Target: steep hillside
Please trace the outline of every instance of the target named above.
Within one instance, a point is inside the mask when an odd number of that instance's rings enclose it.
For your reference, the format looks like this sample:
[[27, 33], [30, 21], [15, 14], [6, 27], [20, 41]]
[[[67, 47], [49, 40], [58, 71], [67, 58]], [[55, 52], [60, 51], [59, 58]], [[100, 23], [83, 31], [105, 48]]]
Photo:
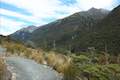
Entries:
[[95, 25], [109, 13], [109, 11], [101, 9], [99, 9], [91, 8], [90, 10], [86, 11], [79, 12], [67, 17], [63, 19], [58, 20], [43, 26], [37, 29], [32, 33], [31, 38], [32, 41], [36, 43], [34, 44], [38, 47], [46, 48], [48, 49], [57, 48], [61, 48], [65, 49], [64, 48], [68, 50], [70, 49], [71, 50], [76, 47], [76, 48], [80, 48], [78, 49], [82, 50], [86, 49], [87, 43], [87, 38], [90, 38], [88, 37], [87, 37], [89, 33], [93, 30], [93, 27], [91, 26]]
[[34, 29], [33, 32], [26, 31], [25, 29], [18, 31], [11, 36], [15, 39], [25, 41], [25, 43], [31, 44], [38, 48], [39, 47], [45, 49], [51, 50], [51, 49], [63, 51], [65, 50], [74, 52], [85, 51], [90, 47], [95, 48], [98, 50], [107, 52], [112, 53], [116, 53], [117, 55], [120, 51], [120, 35], [119, 37], [120, 31], [120, 5], [114, 9], [109, 13], [109, 11], [103, 9], [99, 9], [91, 8], [90, 10], [86, 11], [79, 12], [62, 19], [54, 21], [54, 22], [48, 24]]
[[120, 5], [117, 7], [112, 11], [111, 10], [111, 14], [110, 12], [109, 15], [96, 25], [95, 28], [94, 34], [92, 39], [93, 39], [92, 41], [94, 46], [97, 46], [95, 47], [101, 50], [105, 50], [105, 51], [110, 53], [110, 52], [118, 54], [120, 51], [120, 34], [119, 36], [120, 32]]

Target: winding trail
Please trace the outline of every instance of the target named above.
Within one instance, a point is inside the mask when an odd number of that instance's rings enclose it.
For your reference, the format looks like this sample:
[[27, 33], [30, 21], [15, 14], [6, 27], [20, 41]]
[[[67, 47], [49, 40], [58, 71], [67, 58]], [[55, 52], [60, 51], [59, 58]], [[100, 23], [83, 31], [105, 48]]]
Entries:
[[3, 56], [6, 54], [6, 49], [0, 46], [0, 56], [3, 57], [1, 56], [5, 57], [6, 63], [9, 70], [12, 74], [12, 80], [62, 80], [61, 77], [56, 71], [49, 67], [45, 65], [39, 64], [32, 60], [23, 58], [21, 57], [14, 57], [16, 56], [12, 57], [7, 57]]
[[52, 69], [49, 67], [44, 65], [38, 64], [32, 60], [25, 59], [20, 57], [7, 57], [6, 59], [6, 63], [10, 66], [12, 67], [11, 70], [14, 74], [16, 78], [16, 80], [61, 80], [60, 77], [57, 72]]

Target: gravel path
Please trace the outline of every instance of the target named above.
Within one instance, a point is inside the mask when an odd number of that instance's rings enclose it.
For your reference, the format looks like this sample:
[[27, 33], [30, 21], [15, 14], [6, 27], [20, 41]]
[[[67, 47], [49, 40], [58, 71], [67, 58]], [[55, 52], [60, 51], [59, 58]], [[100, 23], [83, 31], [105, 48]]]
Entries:
[[6, 50], [7, 49], [0, 46], [0, 56], [5, 55]]
[[16, 80], [61, 80], [60, 77], [59, 75], [58, 77], [58, 73], [50, 68], [44, 65], [38, 64], [32, 60], [30, 60], [18, 57], [7, 57], [6, 59], [6, 63], [10, 66], [12, 67], [11, 70], [14, 74], [16, 76]]

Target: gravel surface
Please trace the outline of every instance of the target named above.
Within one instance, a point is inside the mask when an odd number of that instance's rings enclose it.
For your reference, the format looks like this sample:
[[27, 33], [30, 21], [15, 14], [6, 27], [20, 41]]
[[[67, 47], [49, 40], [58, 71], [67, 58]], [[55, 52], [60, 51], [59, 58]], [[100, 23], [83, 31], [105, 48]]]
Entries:
[[44, 65], [38, 64], [32, 60], [30, 60], [18, 57], [7, 57], [6, 60], [7, 64], [11, 67], [11, 71], [15, 74], [13, 75], [16, 76], [16, 80], [61, 80], [61, 79], [57, 72], [52, 69], [49, 67]]
[[6, 50], [7, 49], [0, 46], [0, 56], [3, 55], [5, 55]]

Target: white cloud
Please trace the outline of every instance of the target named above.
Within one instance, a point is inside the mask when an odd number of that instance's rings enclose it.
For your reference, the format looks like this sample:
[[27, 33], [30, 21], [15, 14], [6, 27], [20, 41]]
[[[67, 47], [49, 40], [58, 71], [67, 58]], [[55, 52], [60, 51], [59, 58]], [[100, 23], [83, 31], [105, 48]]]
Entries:
[[28, 11], [32, 13], [34, 17], [42, 18], [47, 17], [56, 17], [54, 18], [58, 17], [59, 18], [61, 16], [63, 16], [63, 14], [61, 15], [57, 15], [56, 12], [57, 11], [61, 12], [60, 11], [69, 13], [73, 13], [77, 10], [78, 12], [79, 8], [78, 8], [73, 5], [69, 6], [61, 5], [61, 1], [59, 0], [1, 0], [1, 1], [15, 5], [19, 7], [20, 8], [26, 9]]
[[2, 34], [7, 35], [12, 33], [16, 31], [17, 30], [21, 29], [22, 27], [25, 23], [24, 22], [20, 22], [14, 21], [13, 20], [2, 17], [0, 17], [0, 34]]
[[[49, 17], [57, 19], [62, 18], [66, 16], [70, 15], [76, 12], [78, 12], [82, 10], [86, 10], [92, 7], [99, 8], [106, 8], [111, 10], [113, 7], [114, 2], [118, 1], [116, 0], [76, 0], [77, 2], [69, 6], [61, 4], [62, 2], [59, 0], [0, 0], [0, 1], [8, 3], [16, 6], [20, 8], [25, 9], [25, 10], [30, 12], [31, 13], [33, 14], [31, 16], [27, 16], [16, 12], [8, 11], [10, 10], [0, 9], [0, 13], [3, 14], [10, 16], [12, 16], [26, 20], [32, 22], [36, 23], [37, 26], [38, 24], [41, 25], [46, 23], [48, 22], [43, 21], [43, 18], [51, 18]], [[63, 12], [67, 14], [62, 14], [58, 12]], [[17, 23], [18, 24], [18, 22], [14, 21], [14, 23], [12, 23], [12, 24], [16, 23], [15, 24]], [[11, 22], [12, 21], [10, 20], [6, 22], [10, 22], [9, 21]], [[20, 25], [13, 25], [15, 26], [19, 26]], [[20, 24], [22, 23], [20, 22], [19, 22]], [[10, 26], [9, 28], [11, 28]]]
[[46, 16], [47, 18], [47, 15], [51, 15], [54, 14], [54, 10], [57, 2], [58, 3], [57, 1], [56, 3], [57, 0], [52, 1], [54, 0], [49, 1], [51, 0], [3, 0], [1, 1], [5, 2], [16, 5], [17, 6], [20, 8], [23, 8], [32, 13], [33, 13], [33, 16], [41, 17]]
[[[23, 8], [32, 13], [34, 17], [35, 16], [40, 18], [45, 17], [51, 17], [49, 16], [54, 17], [54, 16], [57, 17], [55, 16], [56, 12], [54, 11], [63, 11], [61, 12], [65, 11], [63, 12], [74, 13], [78, 11], [85, 10], [86, 10], [92, 7], [101, 8], [105, 8], [111, 6], [111, 5], [113, 2], [113, 0], [103, 0], [105, 1], [101, 0], [75, 0], [78, 2], [70, 6], [62, 5], [61, 6], [61, 1], [59, 0], [1, 0], [1, 1], [16, 5], [17, 6], [20, 8]], [[115, 3], [116, 0], [114, 0]], [[61, 16], [60, 14], [59, 16]]]
[[35, 23], [37, 24], [41, 22], [40, 19], [36, 18], [38, 17], [30, 16], [23, 15], [19, 13], [18, 13], [8, 10], [4, 9], [0, 9], [0, 13], [8, 16], [12, 16], [23, 19], [24, 20]]
[[[80, 7], [84, 10], [86, 10], [92, 7], [99, 8], [107, 8], [107, 9], [111, 10], [113, 8], [112, 5], [112, 3], [113, 5], [115, 1], [118, 1], [116, 0], [77, 0], [79, 7]], [[108, 8], [108, 7], [109, 7], [110, 8]]]
[[[24, 27], [27, 27], [28, 25], [28, 24], [21, 21], [17, 21], [10, 19], [2, 17], [0, 17], [0, 34], [7, 35], [8, 35]], [[26, 16], [15, 12], [3, 9], [0, 9], [0, 14], [6, 15], [9, 16], [14, 16], [14, 17], [22, 19], [27, 21], [35, 23], [33, 24], [35, 25], [42, 25], [47, 23], [38, 18], [33, 16]]]

